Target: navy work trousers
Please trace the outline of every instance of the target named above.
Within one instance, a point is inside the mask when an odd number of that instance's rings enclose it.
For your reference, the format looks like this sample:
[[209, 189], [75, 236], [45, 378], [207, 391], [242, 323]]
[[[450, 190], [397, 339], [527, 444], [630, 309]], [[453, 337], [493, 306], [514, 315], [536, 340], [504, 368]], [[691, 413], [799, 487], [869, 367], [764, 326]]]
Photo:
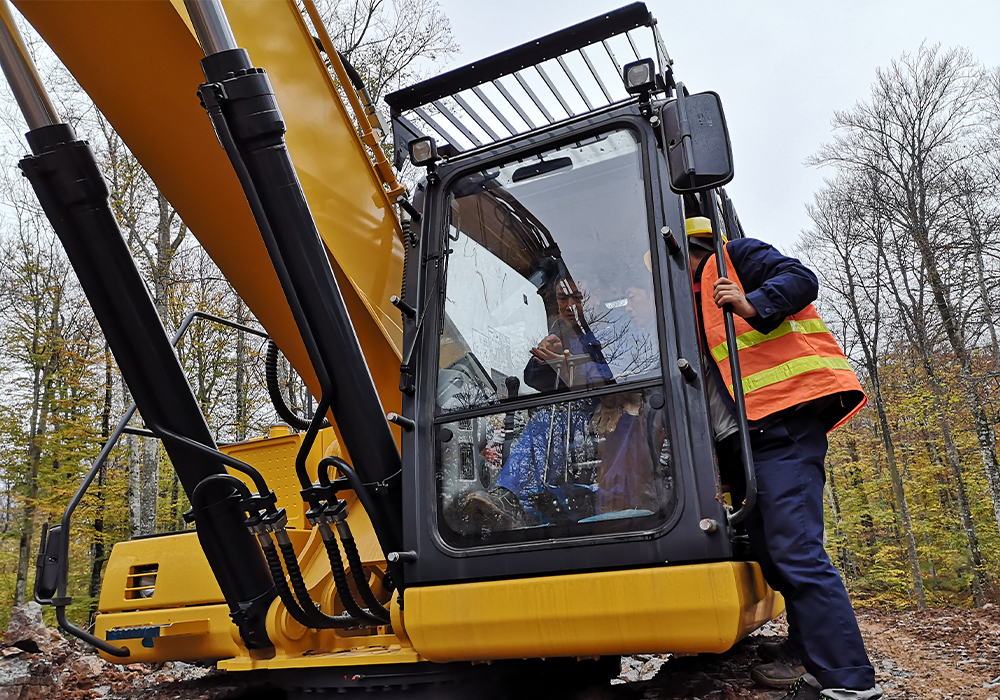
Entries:
[[874, 670], [868, 658], [853, 609], [842, 581], [823, 546], [824, 523], [823, 508], [825, 477], [824, 463], [827, 450], [826, 431], [814, 409], [807, 407], [796, 411], [785, 411], [765, 428], [751, 430], [751, 444], [756, 470], [758, 493], [756, 508], [745, 521], [752, 549], [770, 586], [781, 593], [785, 598], [792, 646], [798, 651], [805, 667], [826, 688], [866, 690], [875, 686]]

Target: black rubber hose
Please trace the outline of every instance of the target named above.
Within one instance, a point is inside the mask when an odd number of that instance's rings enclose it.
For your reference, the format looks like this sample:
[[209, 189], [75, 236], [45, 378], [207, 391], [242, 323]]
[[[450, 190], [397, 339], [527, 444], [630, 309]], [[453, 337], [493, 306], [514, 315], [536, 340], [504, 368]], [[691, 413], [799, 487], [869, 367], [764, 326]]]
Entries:
[[372, 615], [382, 621], [383, 625], [391, 622], [391, 614], [376, 597], [371, 588], [368, 577], [365, 572], [356, 543], [350, 531], [349, 525], [345, 521], [338, 524], [338, 531], [343, 548], [350, 566], [352, 576], [363, 601]]
[[379, 617], [361, 608], [353, 596], [353, 592], [350, 590], [340, 551], [335, 537], [331, 536], [329, 539], [323, 538], [324, 543], [329, 557], [335, 585], [347, 613], [371, 626], [377, 626], [385, 624]]
[[[265, 361], [265, 373], [267, 389], [273, 406], [278, 416], [296, 430], [305, 431], [310, 427], [310, 421], [295, 414], [285, 402], [278, 379], [277, 367], [278, 359], [278, 348], [275, 342], [269, 338], [267, 346]], [[325, 428], [330, 426], [329, 421], [325, 420], [321, 427]]]
[[[318, 403], [317, 409], [301, 441], [295, 460], [295, 471], [303, 490], [310, 489], [313, 485], [307, 469], [306, 461], [322, 424], [328, 422], [323, 417], [330, 408], [332, 398], [324, 392]], [[319, 504], [312, 498], [309, 503], [313, 508]]]
[[281, 561], [270, 535], [265, 535], [266, 541], [261, 540], [261, 545], [263, 550], [280, 599], [285, 606], [292, 618], [307, 628], [312, 628], [313, 624], [299, 605], [289, 588]]
[[[294, 592], [300, 603], [303, 611], [310, 621], [310, 627], [319, 629], [330, 628], [342, 628], [364, 626], [364, 621], [358, 616], [352, 615], [350, 609], [347, 610], [349, 616], [330, 616], [324, 613], [313, 601], [304, 583], [293, 546], [290, 542], [285, 543], [277, 542], [282, 554]], [[337, 590], [341, 590], [337, 581], [336, 571], [334, 577]]]

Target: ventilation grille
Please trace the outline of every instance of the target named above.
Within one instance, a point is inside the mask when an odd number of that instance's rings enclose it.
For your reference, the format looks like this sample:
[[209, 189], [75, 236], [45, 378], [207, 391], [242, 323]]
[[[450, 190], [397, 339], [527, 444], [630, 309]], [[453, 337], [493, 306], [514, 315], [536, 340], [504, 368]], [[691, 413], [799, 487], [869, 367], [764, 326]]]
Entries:
[[158, 569], [158, 564], [145, 564], [131, 567], [127, 578], [125, 596], [126, 599], [147, 599], [152, 597], [154, 593], [156, 580]]

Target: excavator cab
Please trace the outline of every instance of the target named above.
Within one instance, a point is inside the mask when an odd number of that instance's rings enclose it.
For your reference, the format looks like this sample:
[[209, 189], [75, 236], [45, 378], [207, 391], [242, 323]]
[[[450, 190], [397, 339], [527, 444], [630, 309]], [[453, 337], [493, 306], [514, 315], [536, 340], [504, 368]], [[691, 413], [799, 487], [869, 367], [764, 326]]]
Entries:
[[[405, 317], [404, 340], [414, 350], [402, 378], [404, 414], [414, 416], [416, 427], [403, 435], [404, 472], [416, 497], [408, 501], [409, 546], [418, 556], [406, 566], [407, 581], [418, 583], [576, 572], [731, 559], [733, 547], [719, 485], [703, 387], [691, 278], [684, 244], [685, 212], [682, 197], [670, 190], [670, 141], [664, 137], [664, 115], [678, 100], [669, 62], [646, 6], [639, 3], [390, 95], [397, 159], [406, 154], [427, 171], [420, 185], [419, 244], [408, 248], [407, 304], [418, 311]], [[623, 67], [613, 50], [616, 40], [632, 50], [635, 61]], [[637, 67], [646, 72], [631, 84], [626, 82]]]

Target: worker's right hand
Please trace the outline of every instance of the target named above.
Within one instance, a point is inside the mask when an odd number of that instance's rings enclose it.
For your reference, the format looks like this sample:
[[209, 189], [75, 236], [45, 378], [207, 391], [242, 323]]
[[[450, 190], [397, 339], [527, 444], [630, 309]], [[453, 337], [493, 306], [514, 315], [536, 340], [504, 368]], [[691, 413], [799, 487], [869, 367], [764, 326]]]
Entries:
[[564, 351], [561, 340], [558, 336], [551, 334], [542, 340], [537, 347], [531, 349], [530, 352], [538, 362], [542, 362], [559, 358], [569, 352]]

